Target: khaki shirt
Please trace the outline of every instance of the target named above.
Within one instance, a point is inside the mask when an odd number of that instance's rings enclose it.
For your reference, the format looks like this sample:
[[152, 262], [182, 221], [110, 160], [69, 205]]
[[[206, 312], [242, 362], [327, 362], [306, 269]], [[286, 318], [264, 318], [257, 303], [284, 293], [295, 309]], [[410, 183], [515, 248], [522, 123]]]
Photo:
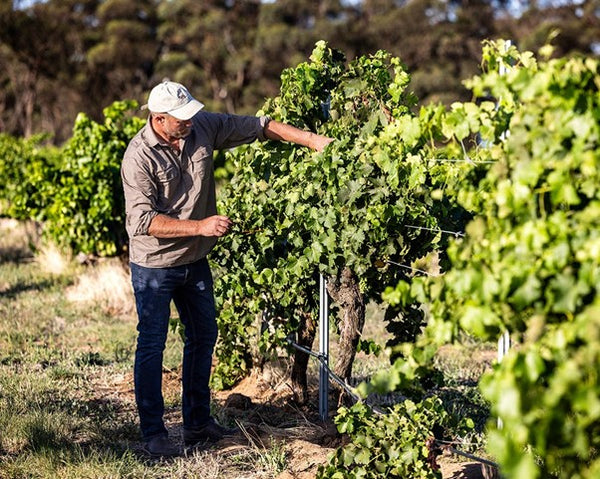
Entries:
[[149, 120], [130, 142], [124, 155], [121, 171], [126, 207], [126, 227], [129, 237], [129, 253], [130, 261], [141, 266], [153, 268], [176, 266], [191, 263], [205, 257], [216, 244], [217, 237], [205, 237], [157, 238], [148, 234], [148, 229], [152, 219], [160, 213], [173, 218], [199, 220], [217, 214], [213, 162], [213, 151], [265, 139], [264, 128], [269, 121], [267, 117], [241, 116], [200, 111], [192, 120], [192, 132], [185, 138], [179, 154], [155, 133]]

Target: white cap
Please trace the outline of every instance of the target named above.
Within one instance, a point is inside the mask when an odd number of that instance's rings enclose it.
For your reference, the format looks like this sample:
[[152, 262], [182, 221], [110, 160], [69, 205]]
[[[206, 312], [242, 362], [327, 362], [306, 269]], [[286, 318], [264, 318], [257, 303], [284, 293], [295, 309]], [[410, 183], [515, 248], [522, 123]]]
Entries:
[[202, 103], [195, 99], [184, 86], [178, 83], [170, 81], [164, 81], [153, 88], [149, 94], [147, 106], [148, 110], [155, 113], [166, 113], [180, 120], [189, 120], [205, 106]]

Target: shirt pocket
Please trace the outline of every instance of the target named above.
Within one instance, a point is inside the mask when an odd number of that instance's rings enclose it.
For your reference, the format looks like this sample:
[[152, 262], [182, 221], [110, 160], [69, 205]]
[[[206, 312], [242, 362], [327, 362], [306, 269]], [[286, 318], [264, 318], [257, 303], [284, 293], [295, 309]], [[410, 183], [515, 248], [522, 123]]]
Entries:
[[170, 165], [163, 169], [158, 169], [156, 172], [156, 178], [159, 183], [168, 183], [174, 181], [179, 175], [178, 167], [177, 169], [174, 165]]
[[190, 160], [192, 167], [192, 174], [194, 178], [202, 180], [208, 177], [212, 171], [213, 163], [213, 150], [205, 146], [201, 146], [195, 151]]
[[178, 168], [174, 165], [168, 165], [167, 167], [158, 169], [155, 173], [157, 192], [157, 207], [160, 212], [170, 212], [174, 205], [179, 201], [182, 194], [181, 179], [181, 174]]

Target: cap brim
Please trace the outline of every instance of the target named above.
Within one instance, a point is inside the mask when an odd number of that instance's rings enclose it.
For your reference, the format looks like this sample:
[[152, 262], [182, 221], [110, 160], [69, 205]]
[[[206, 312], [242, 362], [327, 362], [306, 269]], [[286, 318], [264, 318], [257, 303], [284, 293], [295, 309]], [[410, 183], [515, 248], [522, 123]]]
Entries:
[[166, 112], [170, 115], [180, 120], [188, 120], [190, 119], [201, 110], [204, 106], [202, 103], [195, 99], [193, 99], [183, 106], [179, 108]]

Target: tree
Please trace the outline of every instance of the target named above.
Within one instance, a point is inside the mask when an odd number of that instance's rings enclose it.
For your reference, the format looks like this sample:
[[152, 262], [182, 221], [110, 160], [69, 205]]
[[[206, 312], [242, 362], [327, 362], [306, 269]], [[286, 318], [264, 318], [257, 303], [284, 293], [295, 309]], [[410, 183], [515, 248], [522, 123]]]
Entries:
[[450, 102], [468, 99], [469, 93], [460, 82], [477, 72], [480, 62], [479, 44], [482, 40], [500, 36], [511, 39], [514, 44], [535, 50], [553, 36], [556, 56], [580, 52], [598, 54], [600, 23], [596, 0], [584, 0], [555, 7], [549, 2], [518, 2], [521, 8], [514, 10], [515, 2], [484, 0], [454, 1], [432, 0], [366, 0], [355, 2], [336, 0], [278, 0], [272, 3], [253, 0], [145, 0], [138, 2], [119, 0], [49, 0], [42, 2], [1, 2], [0, 7], [0, 84], [0, 109], [3, 128], [18, 135], [44, 131], [55, 133], [54, 142], [59, 144], [67, 138], [77, 113], [84, 112], [100, 121], [103, 107], [115, 101], [131, 98], [143, 103], [150, 86], [166, 77], [186, 83], [213, 110], [254, 114], [265, 98], [277, 95], [281, 70], [301, 63], [309, 54], [316, 41], [323, 40], [352, 59], [384, 49], [401, 59], [412, 76], [412, 88], [424, 102]]
[[95, 13], [97, 40], [85, 54], [89, 71], [85, 84], [85, 89], [88, 93], [90, 103], [86, 111], [98, 116], [108, 101], [130, 98], [142, 99], [151, 87], [154, 70], [154, 65], [159, 46], [156, 36], [157, 22], [155, 0], [147, 0], [132, 2], [125, 0], [107, 0], [100, 3]]
[[597, 55], [598, 38], [600, 38], [600, 15], [598, 11], [598, 2], [594, 0], [586, 0], [579, 2], [565, 2], [556, 7], [552, 5], [540, 4], [540, 2], [531, 2], [521, 15], [516, 18], [506, 15], [498, 20], [499, 27], [504, 37], [512, 39], [514, 43], [523, 49], [536, 51], [550, 40], [554, 48], [554, 57], [560, 57], [569, 56], [573, 54]]
[[162, 2], [158, 10], [160, 21], [159, 37], [162, 43], [156, 67], [155, 81], [166, 77], [188, 85], [209, 109], [225, 110], [231, 112], [249, 112], [245, 103], [249, 68], [254, 56], [254, 37], [260, 4], [253, 1], [248, 2], [215, 0], [200, 2], [188, 0], [176, 0], [168, 2]]
[[93, 0], [87, 1], [66, 0], [37, 3], [26, 10], [14, 9], [9, 2], [2, 2], [0, 17], [0, 27], [1, 57], [5, 66], [2, 73], [4, 77], [3, 110], [7, 112], [5, 123], [7, 131], [29, 136], [38, 131], [49, 131], [56, 134], [57, 140], [62, 140], [67, 136], [69, 127], [83, 99], [78, 88], [77, 81], [82, 70], [87, 32], [87, 15], [97, 2]]

